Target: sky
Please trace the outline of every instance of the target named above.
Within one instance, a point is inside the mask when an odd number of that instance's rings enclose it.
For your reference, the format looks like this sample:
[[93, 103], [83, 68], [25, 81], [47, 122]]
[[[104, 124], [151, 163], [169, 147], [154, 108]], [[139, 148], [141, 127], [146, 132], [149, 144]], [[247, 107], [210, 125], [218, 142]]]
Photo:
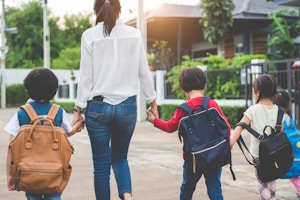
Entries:
[[[48, 8], [50, 9], [54, 16], [61, 16], [80, 13], [93, 13], [93, 6], [94, 0], [47, 0]], [[199, 0], [144, 0], [144, 4], [145, 10], [150, 9], [152, 9], [157, 6], [165, 2], [170, 3], [177, 3], [182, 4], [195, 5], [199, 3]], [[138, 0], [120, 0], [122, 8], [121, 13], [121, 17], [126, 17], [130, 14], [130, 10], [136, 13], [138, 5]], [[17, 6], [23, 3], [29, 2], [31, 0], [6, 0], [5, 3], [8, 6]]]

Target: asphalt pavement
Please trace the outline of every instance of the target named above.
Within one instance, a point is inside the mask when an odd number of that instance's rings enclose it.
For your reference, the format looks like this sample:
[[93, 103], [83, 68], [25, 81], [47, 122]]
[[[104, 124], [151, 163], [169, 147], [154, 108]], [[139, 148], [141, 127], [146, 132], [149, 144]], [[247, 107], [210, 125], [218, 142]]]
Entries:
[[[170, 134], [160, 131], [151, 124], [147, 122], [138, 122], [132, 141], [129, 152], [129, 162], [131, 170], [133, 193], [133, 200], [178, 200], [182, 176], [182, 146], [179, 141], [177, 136], [177, 132]], [[80, 200], [95, 200], [93, 184], [93, 171], [89, 139], [85, 128], [83, 131], [71, 137], [70, 140], [75, 149], [74, 154], [71, 159], [71, 164], [73, 168], [72, 174], [69, 183], [62, 196], [62, 200], [69, 200], [73, 199]], [[237, 180], [233, 181], [228, 165], [223, 167], [222, 180], [223, 195], [225, 200], [259, 200], [257, 184], [254, 174], [254, 169], [246, 161], [237, 145], [232, 150], [233, 163], [233, 167]], [[11, 108], [7, 109], [0, 109], [0, 129], [2, 130], [0, 140], [0, 200], [20, 200], [25, 198], [24, 192], [8, 191], [6, 185], [6, 155], [9, 136], [3, 129], [6, 124], [17, 108]], [[296, 200], [297, 198], [295, 189], [289, 180], [283, 180], [277, 180], [277, 200]], [[198, 183], [193, 200], [208, 200], [204, 179], [203, 177]], [[118, 200], [118, 194], [116, 189], [116, 185], [112, 172], [111, 179], [111, 200]], [[245, 137], [247, 142], [247, 134]], [[70, 114], [70, 121], [72, 117]]]

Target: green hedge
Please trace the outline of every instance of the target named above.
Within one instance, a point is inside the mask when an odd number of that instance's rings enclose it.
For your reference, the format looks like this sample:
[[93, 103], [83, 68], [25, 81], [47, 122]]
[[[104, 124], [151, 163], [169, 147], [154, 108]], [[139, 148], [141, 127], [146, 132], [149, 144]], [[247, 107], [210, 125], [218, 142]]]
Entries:
[[14, 85], [7, 86], [6, 89], [6, 101], [7, 107], [17, 107], [23, 105], [26, 101], [29, 98], [27, 93], [23, 85], [24, 84], [12, 84]]
[[55, 101], [51, 101], [54, 103], [59, 105], [68, 113], [73, 113], [74, 105], [75, 105], [74, 102], [67, 102]]
[[[232, 128], [234, 127], [236, 123], [238, 123], [243, 115], [244, 110], [245, 112], [245, 107], [241, 106], [221, 106], [221, 108], [223, 112], [226, 116]], [[161, 119], [165, 120], [169, 120], [172, 116], [174, 113], [174, 112], [178, 105], [172, 104], [164, 104], [159, 106], [159, 114]]]

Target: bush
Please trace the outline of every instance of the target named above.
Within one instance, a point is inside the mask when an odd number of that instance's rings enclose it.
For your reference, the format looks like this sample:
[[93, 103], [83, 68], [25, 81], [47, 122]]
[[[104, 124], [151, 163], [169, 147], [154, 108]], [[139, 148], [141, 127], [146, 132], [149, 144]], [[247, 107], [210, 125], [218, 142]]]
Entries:
[[6, 87], [6, 101], [7, 107], [17, 107], [22, 105], [27, 101], [29, 97], [23, 85], [24, 84], [14, 84]]
[[[221, 108], [223, 112], [228, 119], [229, 122], [231, 126], [231, 128], [235, 128], [233, 127], [239, 122], [243, 115], [244, 110], [245, 112], [245, 107], [241, 106], [221, 106]], [[171, 104], [162, 104], [164, 105], [159, 105], [159, 114], [161, 119], [165, 120], [169, 120], [173, 115], [175, 110], [178, 106], [179, 105]]]
[[59, 105], [68, 113], [73, 113], [75, 103], [73, 102], [66, 102], [52, 101], [54, 103]]

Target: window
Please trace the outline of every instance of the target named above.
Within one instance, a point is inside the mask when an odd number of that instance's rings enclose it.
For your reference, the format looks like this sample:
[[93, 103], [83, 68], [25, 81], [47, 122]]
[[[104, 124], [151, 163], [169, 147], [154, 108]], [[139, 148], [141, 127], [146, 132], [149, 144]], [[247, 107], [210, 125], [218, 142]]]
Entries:
[[234, 36], [234, 42], [235, 52], [235, 56], [241, 55], [245, 54], [244, 41], [244, 39], [242, 35], [237, 35], [239, 36]]

